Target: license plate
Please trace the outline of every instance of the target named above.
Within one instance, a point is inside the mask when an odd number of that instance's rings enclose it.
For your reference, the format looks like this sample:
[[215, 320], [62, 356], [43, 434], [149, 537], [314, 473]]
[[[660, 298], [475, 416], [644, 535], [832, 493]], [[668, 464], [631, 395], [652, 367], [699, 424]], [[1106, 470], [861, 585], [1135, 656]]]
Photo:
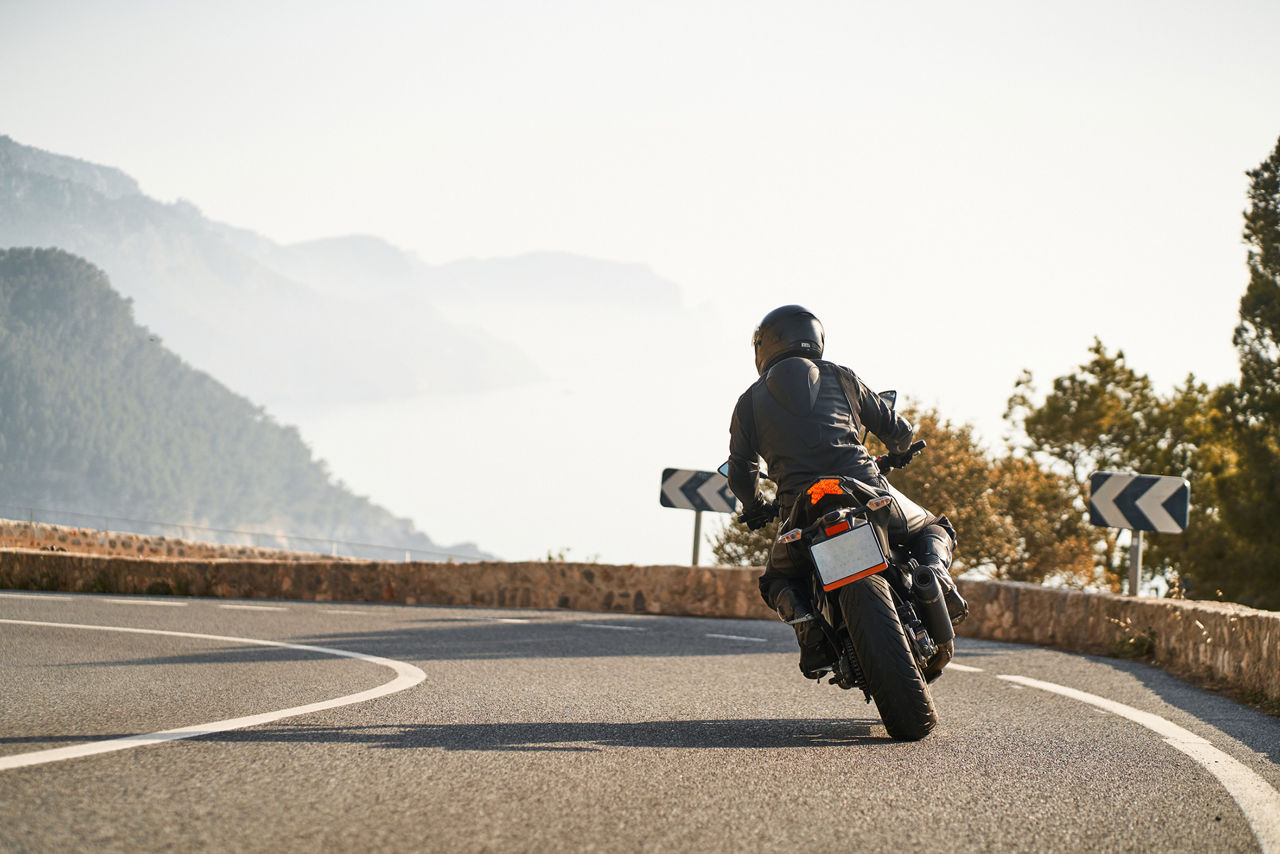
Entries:
[[872, 525], [865, 521], [847, 532], [811, 545], [811, 553], [822, 580], [824, 590], [829, 591], [885, 569], [888, 565]]

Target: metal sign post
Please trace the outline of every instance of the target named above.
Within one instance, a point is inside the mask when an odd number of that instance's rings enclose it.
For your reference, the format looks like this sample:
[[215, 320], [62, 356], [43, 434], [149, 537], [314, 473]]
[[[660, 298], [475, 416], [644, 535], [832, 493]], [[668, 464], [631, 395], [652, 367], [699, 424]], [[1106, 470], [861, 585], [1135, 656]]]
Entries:
[[665, 469], [663, 473], [660, 500], [661, 506], [695, 510], [695, 517], [692, 565], [698, 566], [701, 535], [701, 517], [703, 511], [729, 513], [736, 512], [736, 500], [728, 486], [727, 478], [717, 472]]
[[1141, 530], [1134, 530], [1131, 537], [1130, 550], [1130, 566], [1128, 590], [1130, 596], [1138, 596], [1141, 576], [1142, 562], [1143, 534]]
[[1132, 530], [1128, 594], [1137, 597], [1141, 578], [1143, 531], [1182, 533], [1187, 526], [1189, 511], [1189, 482], [1179, 477], [1110, 472], [1097, 472], [1090, 477], [1090, 521], [1097, 526]]

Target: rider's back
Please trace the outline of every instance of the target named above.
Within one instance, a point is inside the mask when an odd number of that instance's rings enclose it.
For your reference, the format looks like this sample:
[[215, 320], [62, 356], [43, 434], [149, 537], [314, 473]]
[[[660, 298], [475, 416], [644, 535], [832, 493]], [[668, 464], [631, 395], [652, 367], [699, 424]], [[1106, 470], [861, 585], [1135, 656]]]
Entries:
[[[754, 442], [783, 498], [792, 498], [817, 478], [827, 475], [844, 474], [872, 482], [878, 474], [873, 461], [858, 437], [862, 417], [851, 405], [845, 389], [846, 381], [856, 390], [860, 382], [850, 371], [844, 383], [839, 372], [848, 371], [828, 361], [791, 357], [775, 363], [739, 400], [739, 419], [754, 421]], [[881, 412], [869, 413], [868, 426], [880, 426], [884, 420]]]

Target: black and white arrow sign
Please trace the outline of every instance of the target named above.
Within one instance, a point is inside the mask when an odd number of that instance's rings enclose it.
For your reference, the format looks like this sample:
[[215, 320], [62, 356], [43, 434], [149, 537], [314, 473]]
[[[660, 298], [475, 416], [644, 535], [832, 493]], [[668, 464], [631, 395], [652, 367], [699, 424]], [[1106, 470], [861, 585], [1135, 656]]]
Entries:
[[1090, 521], [1096, 526], [1180, 534], [1187, 527], [1189, 510], [1189, 485], [1185, 478], [1110, 472], [1099, 472], [1091, 475]]
[[663, 473], [660, 501], [663, 506], [703, 511], [730, 513], [735, 512], [736, 500], [729, 488], [727, 479], [717, 472], [665, 469]]

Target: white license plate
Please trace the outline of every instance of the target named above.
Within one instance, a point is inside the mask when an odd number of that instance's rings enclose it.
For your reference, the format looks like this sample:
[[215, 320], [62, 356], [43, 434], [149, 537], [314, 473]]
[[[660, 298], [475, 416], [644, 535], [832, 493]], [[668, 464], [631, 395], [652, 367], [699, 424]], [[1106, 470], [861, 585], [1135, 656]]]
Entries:
[[824, 589], [829, 591], [886, 568], [887, 563], [872, 525], [864, 521], [847, 532], [815, 544], [811, 546], [811, 553], [823, 582]]

